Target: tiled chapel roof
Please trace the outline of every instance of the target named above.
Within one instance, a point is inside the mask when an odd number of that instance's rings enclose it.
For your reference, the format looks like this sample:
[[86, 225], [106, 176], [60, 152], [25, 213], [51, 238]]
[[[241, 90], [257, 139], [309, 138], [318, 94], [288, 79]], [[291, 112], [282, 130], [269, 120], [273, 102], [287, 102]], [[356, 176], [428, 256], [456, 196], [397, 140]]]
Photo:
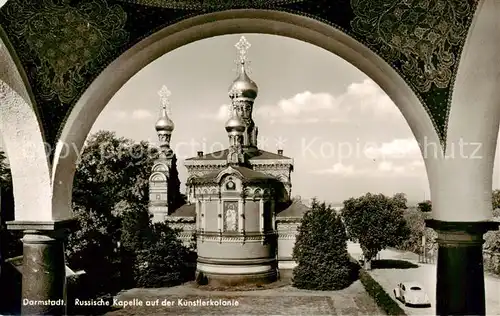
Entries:
[[[196, 157], [187, 158], [186, 160], [190, 161], [203, 160], [226, 160], [228, 155], [229, 149], [225, 149], [223, 150], [214, 152], [206, 154], [200, 157], [196, 156]], [[252, 159], [260, 159], [264, 160], [269, 159], [269, 160], [278, 159], [291, 159], [291, 158], [275, 153], [270, 152], [258, 149], [260, 150], [256, 151], [254, 155], [249, 158]]]
[[278, 218], [287, 217], [291, 217], [302, 218], [303, 216], [310, 208], [303, 203], [303, 202], [299, 200], [295, 200], [285, 209], [279, 213], [277, 215]]
[[[239, 172], [240, 172], [244, 179], [242, 180], [251, 181], [267, 180], [271, 181], [278, 180], [274, 177], [261, 172], [256, 171], [246, 167], [238, 166], [231, 167]], [[219, 174], [226, 168], [220, 169], [214, 172], [212, 172], [200, 177], [193, 178], [193, 183], [203, 183], [214, 182]]]
[[195, 204], [184, 204], [178, 208], [171, 214], [168, 216], [177, 217], [192, 217], [196, 216], [196, 208]]

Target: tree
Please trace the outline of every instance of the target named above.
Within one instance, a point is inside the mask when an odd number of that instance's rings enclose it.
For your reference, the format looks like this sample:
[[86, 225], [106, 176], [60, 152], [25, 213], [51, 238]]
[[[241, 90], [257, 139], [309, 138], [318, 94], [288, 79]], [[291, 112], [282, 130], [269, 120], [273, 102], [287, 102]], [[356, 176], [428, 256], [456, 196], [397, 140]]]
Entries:
[[[119, 244], [121, 240], [121, 233], [122, 215], [139, 208], [147, 209], [149, 177], [153, 163], [157, 153], [149, 143], [143, 142], [136, 144], [131, 140], [118, 137], [113, 132], [101, 131], [90, 136], [79, 159], [75, 176], [73, 191], [74, 212], [78, 221], [78, 229], [70, 234], [67, 250], [68, 262], [72, 268], [85, 270], [89, 280], [95, 280], [96, 291], [101, 292], [111, 291], [120, 284], [120, 273], [123, 269]], [[132, 249], [126, 242], [127, 249]], [[126, 226], [129, 231], [133, 229]]]
[[7, 229], [6, 222], [14, 220], [14, 200], [12, 179], [10, 170], [5, 152], [0, 151], [0, 203], [1, 201], [0, 210], [0, 259], [5, 259], [22, 255], [22, 242], [20, 241], [22, 237], [22, 231], [12, 231]]
[[134, 269], [137, 258], [137, 252], [146, 248], [152, 237], [152, 233], [149, 211], [148, 213], [147, 205], [136, 205], [122, 213], [121, 222], [122, 226], [121, 230], [120, 249], [121, 264], [122, 284], [124, 288], [130, 288], [136, 285], [135, 280], [136, 278]]
[[7, 157], [5, 153], [5, 152], [0, 150], [0, 186], [3, 187], [7, 187], [11, 185], [11, 174], [10, 169], [7, 162]]
[[[417, 209], [413, 208], [411, 209], [405, 210], [404, 215], [408, 228], [410, 232], [407, 239], [403, 240], [401, 244], [396, 247], [401, 250], [408, 251], [419, 254], [423, 254], [424, 249], [428, 253], [433, 251], [435, 247], [435, 240], [437, 236], [434, 230], [425, 226], [425, 220], [430, 217], [430, 214], [426, 212], [422, 212]], [[426, 243], [425, 245], [425, 249], [422, 248], [422, 240], [423, 236], [425, 236]]]
[[358, 240], [362, 249], [366, 267], [369, 269], [372, 258], [376, 256], [378, 252], [388, 247], [395, 247], [409, 236], [409, 230], [403, 215], [403, 211], [393, 199], [382, 194], [375, 195], [369, 193], [358, 198], [352, 198], [344, 201], [344, 207], [341, 213], [345, 223], [349, 236]]
[[492, 206], [493, 210], [499, 209], [500, 207], [500, 190], [498, 189], [494, 190], [493, 189], [492, 196]]
[[90, 136], [82, 153], [78, 163], [73, 190], [73, 199], [76, 204], [95, 208], [111, 210], [119, 202], [124, 200], [134, 202], [147, 203], [148, 199], [149, 177], [154, 161], [157, 157], [157, 150], [147, 142], [141, 142], [135, 145], [132, 140], [117, 137], [114, 132], [100, 131]]
[[94, 293], [98, 294], [111, 292], [118, 289], [116, 287], [119, 283], [119, 256], [117, 244], [117, 236], [120, 224], [118, 219], [110, 214], [77, 206], [73, 211], [78, 224], [78, 228], [69, 235], [66, 251], [69, 266], [76, 270], [84, 270], [89, 280], [92, 280], [92, 289]]
[[402, 209], [407, 209], [407, 203], [408, 201], [405, 193], [396, 193], [393, 197], [393, 199], [397, 206], [398, 207]]
[[418, 209], [422, 212], [431, 212], [432, 210], [432, 204], [430, 200], [428, 200], [418, 203]]
[[344, 288], [348, 286], [352, 283], [354, 274], [347, 249], [347, 240], [346, 231], [341, 219], [332, 208], [324, 203], [319, 203], [314, 199], [312, 203], [312, 207], [305, 214], [298, 229], [298, 233], [293, 251], [293, 259], [297, 262], [297, 266], [293, 269], [293, 283], [295, 287], [303, 289], [316, 290], [335, 290]]

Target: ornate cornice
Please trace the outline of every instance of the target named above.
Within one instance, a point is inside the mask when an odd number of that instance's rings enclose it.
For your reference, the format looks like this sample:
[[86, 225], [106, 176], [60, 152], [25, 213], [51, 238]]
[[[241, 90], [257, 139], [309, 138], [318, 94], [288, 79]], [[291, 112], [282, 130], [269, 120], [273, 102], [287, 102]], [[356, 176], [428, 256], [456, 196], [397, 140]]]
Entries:
[[167, 216], [165, 219], [166, 222], [173, 223], [194, 223], [196, 222], [196, 218], [194, 217], [190, 217], [172, 216]]
[[262, 233], [258, 232], [229, 233], [223, 232], [208, 232], [196, 231], [197, 237], [200, 241], [211, 241], [220, 243], [224, 242], [229, 243], [240, 243], [255, 242], [259, 242], [263, 243], [270, 239], [274, 239], [277, 237], [277, 233], [273, 231], [273, 232]]
[[299, 225], [300, 221], [301, 223], [302, 217], [280, 217], [279, 214], [276, 217], [276, 223], [298, 223]]

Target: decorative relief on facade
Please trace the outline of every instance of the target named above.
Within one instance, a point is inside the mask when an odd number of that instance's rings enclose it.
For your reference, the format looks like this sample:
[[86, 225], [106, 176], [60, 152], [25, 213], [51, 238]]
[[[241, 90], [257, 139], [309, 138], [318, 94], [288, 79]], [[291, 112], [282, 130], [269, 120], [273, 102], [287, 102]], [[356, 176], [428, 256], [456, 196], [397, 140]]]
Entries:
[[224, 228], [224, 232], [237, 232], [238, 230], [238, 202], [236, 201], [224, 201], [223, 204]]
[[160, 164], [157, 164], [153, 167], [152, 171], [155, 172], [164, 172], [168, 171], [168, 167], [164, 164], [162, 163], [158, 163]]
[[258, 188], [256, 188], [253, 194], [254, 196], [254, 197], [258, 198], [262, 196], [262, 190]]
[[159, 173], [155, 173], [153, 174], [152, 175], [150, 181], [155, 182], [162, 182], [167, 181], [167, 179], [166, 175]]
[[39, 87], [38, 96], [46, 100], [52, 100], [55, 96], [63, 103], [71, 103], [88, 84], [86, 74], [94, 73], [107, 62], [108, 58], [120, 47], [128, 41], [128, 35], [124, 28], [127, 17], [125, 11], [118, 5], [109, 6], [104, 0], [95, 0], [83, 1], [75, 6], [71, 6], [68, 1], [43, 0], [35, 1], [15, 1], [10, 1], [3, 12], [3, 16], [8, 22], [11, 35], [19, 39], [17, 43], [23, 47], [16, 47], [17, 53], [37, 64], [35, 73], [29, 74]]

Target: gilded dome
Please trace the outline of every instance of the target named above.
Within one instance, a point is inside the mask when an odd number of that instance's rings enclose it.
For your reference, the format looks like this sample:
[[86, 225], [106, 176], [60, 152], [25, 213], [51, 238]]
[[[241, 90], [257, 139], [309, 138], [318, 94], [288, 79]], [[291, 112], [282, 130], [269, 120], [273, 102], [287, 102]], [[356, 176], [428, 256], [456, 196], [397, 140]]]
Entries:
[[165, 109], [163, 111], [162, 109], [162, 114], [159, 119], [156, 123], [155, 127], [158, 132], [162, 131], [171, 132], [173, 131], [175, 126], [173, 122], [168, 116]]
[[233, 115], [232, 115], [228, 121], [227, 120], [225, 128], [227, 132], [237, 132], [241, 133], [244, 132], [245, 128], [245, 124], [244, 123], [239, 116]]
[[245, 67], [243, 62], [240, 69], [239, 75], [233, 82], [229, 88], [229, 93], [231, 97], [234, 92], [244, 97], [254, 99], [257, 97], [258, 92], [258, 88], [255, 82], [249, 78], [246, 72]]

